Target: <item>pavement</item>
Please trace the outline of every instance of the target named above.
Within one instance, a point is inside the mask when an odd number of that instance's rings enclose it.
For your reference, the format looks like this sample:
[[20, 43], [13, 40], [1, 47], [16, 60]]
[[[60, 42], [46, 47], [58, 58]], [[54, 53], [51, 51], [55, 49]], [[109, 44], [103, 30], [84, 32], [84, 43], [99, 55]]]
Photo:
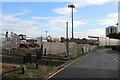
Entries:
[[94, 78], [101, 78], [103, 80], [102, 78], [104, 78], [104, 80], [107, 80], [107, 78], [111, 78], [108, 80], [114, 79], [112, 78], [116, 78], [117, 80], [118, 76], [118, 69], [119, 71], [118, 66], [119, 68], [118, 64], [119, 66], [118, 60], [114, 59], [110, 54], [107, 54], [105, 50], [98, 50], [91, 52], [87, 55], [85, 57], [81, 58], [67, 67], [61, 70], [60, 70], [51, 76], [50, 75], [49, 80], [60, 80], [75, 79], [81, 80], [83, 78], [93, 78], [93, 80], [97, 80]]

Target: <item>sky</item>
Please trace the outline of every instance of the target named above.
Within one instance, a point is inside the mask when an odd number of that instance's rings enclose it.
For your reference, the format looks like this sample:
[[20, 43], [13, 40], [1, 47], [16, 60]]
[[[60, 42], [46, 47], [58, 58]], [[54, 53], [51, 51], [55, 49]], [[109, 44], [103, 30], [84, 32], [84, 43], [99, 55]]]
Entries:
[[77, 1], [72, 0], [72, 2], [64, 1], [59, 2], [55, 1], [47, 2], [46, 0], [44, 1], [32, 1], [22, 2], [24, 1], [18, 2], [12, 1], [10, 2], [9, 0], [7, 1], [2, 2], [2, 13], [0, 13], [0, 19], [1, 17], [0, 24], [1, 28], [2, 26], [2, 33], [5, 33], [7, 30], [10, 34], [11, 31], [18, 34], [24, 34], [30, 37], [35, 37], [46, 36], [45, 30], [46, 32], [47, 30], [47, 35], [58, 38], [67, 36], [66, 35], [66, 23], [68, 20], [69, 26], [69, 37], [71, 37], [71, 30], [72, 32], [71, 23], [71, 8], [68, 8], [69, 3], [70, 4], [74, 4], [75, 5], [74, 12], [74, 36], [76, 38], [86, 38], [89, 36], [99, 36], [104, 37], [105, 35], [105, 28], [112, 25], [116, 26], [116, 24], [118, 21], [118, 0], [99, 0], [101, 1], [95, 0], [89, 0]]

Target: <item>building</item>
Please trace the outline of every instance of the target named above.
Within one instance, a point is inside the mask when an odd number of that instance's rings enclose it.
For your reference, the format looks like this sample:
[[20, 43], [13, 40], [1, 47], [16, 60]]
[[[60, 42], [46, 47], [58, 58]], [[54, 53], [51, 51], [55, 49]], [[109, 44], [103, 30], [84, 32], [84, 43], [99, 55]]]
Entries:
[[2, 42], [2, 47], [3, 49], [7, 49], [18, 48], [20, 45], [20, 40], [19, 35], [15, 34], [17, 33], [12, 33], [11, 31], [11, 35], [7, 36], [5, 36]]
[[14, 33], [15, 34], [11, 35], [11, 48], [16, 48], [20, 47], [20, 40], [19, 35], [18, 35]]
[[106, 28], [106, 36], [110, 35], [108, 34], [118, 33], [118, 28], [114, 26], [110, 26]]

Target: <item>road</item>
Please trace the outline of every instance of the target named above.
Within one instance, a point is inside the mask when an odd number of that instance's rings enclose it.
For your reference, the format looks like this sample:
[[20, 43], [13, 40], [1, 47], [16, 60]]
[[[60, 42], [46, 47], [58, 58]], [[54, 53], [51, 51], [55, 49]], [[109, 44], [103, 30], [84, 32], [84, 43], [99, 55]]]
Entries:
[[120, 61], [120, 56], [119, 51], [109, 50], [111, 51], [108, 51], [106, 52], [115, 58]]
[[91, 52], [87, 55], [82, 58], [81, 58], [75, 62], [64, 69], [60, 71], [52, 76], [48, 77], [51, 79], [49, 80], [60, 80], [58, 79], [63, 80], [69, 78], [78, 78], [78, 79], [79, 80], [79, 78], [114, 78], [118, 78], [118, 61], [113, 58], [110, 54], [108, 54], [103, 50], [97, 50], [93, 52]]

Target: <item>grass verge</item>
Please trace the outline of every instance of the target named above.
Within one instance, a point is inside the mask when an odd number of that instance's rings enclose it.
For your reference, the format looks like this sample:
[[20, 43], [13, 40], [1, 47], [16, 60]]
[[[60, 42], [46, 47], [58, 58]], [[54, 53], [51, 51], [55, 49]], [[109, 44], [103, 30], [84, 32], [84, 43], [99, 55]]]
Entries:
[[39, 65], [38, 69], [34, 69], [36, 68], [35, 64], [28, 64], [24, 65], [26, 66], [25, 74], [23, 76], [22, 71], [23, 70], [19, 70], [5, 74], [3, 77], [4, 79], [9, 78], [40, 78], [44, 75], [42, 74], [45, 74], [50, 71], [52, 71], [54, 67], [51, 66]]
[[[11, 73], [6, 74], [3, 76], [3, 80], [11, 80], [9, 79], [14, 80], [21, 79], [19, 80], [24, 79], [28, 78], [26, 79], [31, 78], [29, 79], [35, 78], [40, 79], [38, 78], [42, 79], [40, 78], [45, 78], [45, 76], [49, 76], [49, 72], [51, 74], [60, 69], [60, 68], [63, 67], [73, 61], [87, 54], [79, 54], [81, 55], [77, 55], [76, 57], [71, 56], [67, 57], [65, 57], [66, 59], [66, 63], [62, 64], [62, 66], [61, 66], [61, 65], [55, 68], [56, 67], [52, 66], [47, 65], [49, 66], [39, 64], [39, 65], [38, 69], [34, 69], [36, 68], [36, 65], [34, 64], [28, 64], [24, 65], [26, 66], [25, 74], [23, 76], [22, 71], [23, 70], [18, 70], [14, 72], [9, 72]], [[22, 66], [21, 64], [20, 66]]]

